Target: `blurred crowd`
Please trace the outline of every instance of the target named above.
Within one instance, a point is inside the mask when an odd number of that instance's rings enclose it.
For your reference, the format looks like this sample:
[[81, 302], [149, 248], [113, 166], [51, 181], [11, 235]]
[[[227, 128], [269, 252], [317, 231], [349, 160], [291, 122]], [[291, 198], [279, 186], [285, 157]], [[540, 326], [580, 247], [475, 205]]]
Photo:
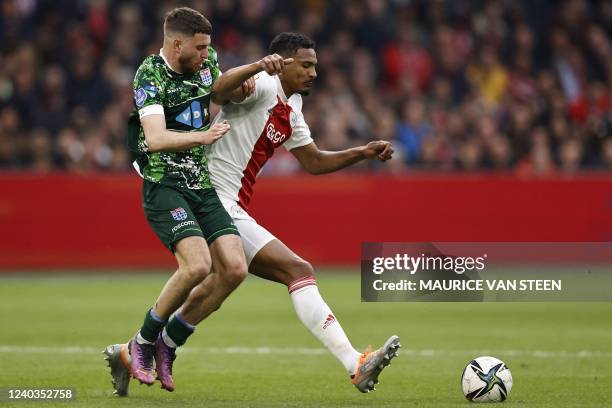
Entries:
[[[377, 139], [393, 140], [397, 157], [388, 164], [364, 163], [359, 166], [374, 171], [402, 171], [416, 169], [456, 171], [505, 171], [530, 176], [572, 173], [588, 170], [612, 170], [612, 1], [558, 0], [362, 0], [358, 1], [310, 0], [195, 0], [191, 1], [107, 0], [3, 0], [0, 4], [0, 170], [127, 171], [130, 167], [130, 156], [126, 146], [126, 122], [133, 105], [131, 84], [135, 70], [145, 56], [158, 53], [162, 43], [162, 24], [166, 11], [184, 4], [203, 12], [213, 24], [213, 45], [218, 51], [222, 70], [259, 59], [267, 53], [267, 44], [280, 31], [304, 32], [317, 42], [318, 76], [312, 94], [304, 99], [304, 114], [320, 149], [339, 150]], [[265, 172], [277, 174], [298, 171], [296, 161], [280, 148]]]

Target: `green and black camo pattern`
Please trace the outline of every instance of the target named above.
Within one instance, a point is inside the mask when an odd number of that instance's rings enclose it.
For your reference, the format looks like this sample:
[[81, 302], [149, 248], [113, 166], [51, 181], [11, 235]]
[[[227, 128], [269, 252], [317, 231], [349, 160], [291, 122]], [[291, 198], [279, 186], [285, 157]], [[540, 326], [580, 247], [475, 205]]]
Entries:
[[149, 152], [137, 110], [153, 105], [163, 106], [167, 129], [180, 132], [200, 131], [207, 130], [210, 126], [209, 106], [213, 83], [220, 75], [216, 51], [209, 46], [209, 55], [201, 70], [194, 74], [179, 74], [171, 70], [160, 55], [152, 55], [147, 57], [137, 70], [133, 84], [135, 109], [130, 116], [128, 130], [128, 144], [144, 178], [150, 181], [190, 189], [212, 188], [209, 177], [207, 163], [208, 146], [201, 146], [180, 152]]

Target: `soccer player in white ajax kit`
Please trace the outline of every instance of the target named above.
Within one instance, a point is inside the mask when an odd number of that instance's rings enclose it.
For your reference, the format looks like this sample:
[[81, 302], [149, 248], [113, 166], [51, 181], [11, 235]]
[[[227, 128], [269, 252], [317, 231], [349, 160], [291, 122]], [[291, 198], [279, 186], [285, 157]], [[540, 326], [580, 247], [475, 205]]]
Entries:
[[[388, 141], [373, 141], [364, 146], [333, 152], [319, 150], [312, 138], [302, 113], [302, 95], [307, 95], [316, 76], [315, 66], [317, 62], [314, 42], [307, 37], [297, 33], [280, 33], [270, 44], [270, 55], [262, 60], [269, 64], [279, 65], [276, 71], [282, 70], [281, 74], [272, 76], [262, 71], [261, 64], [254, 63], [231, 69], [222, 75], [215, 84], [215, 88], [234, 89], [255, 78], [255, 90], [241, 102], [231, 102], [228, 97], [214, 123], [226, 121], [231, 125], [230, 131], [213, 145], [209, 155], [209, 167], [211, 180], [223, 205], [233, 220], [240, 233], [250, 273], [286, 285], [296, 312], [301, 321], [343, 365], [351, 377], [353, 383], [362, 393], [374, 390], [380, 373], [398, 353], [400, 345], [398, 336], [392, 336], [377, 350], [360, 353], [352, 345], [334, 314], [319, 293], [312, 265], [301, 258], [252, 218], [247, 211], [253, 195], [253, 186], [260, 171], [277, 147], [282, 146], [294, 155], [306, 171], [312, 174], [322, 174], [336, 171], [366, 159], [377, 159], [384, 162], [392, 158], [393, 150]], [[213, 273], [199, 287], [194, 288], [180, 310], [181, 316], [190, 321], [200, 322], [217, 309], [224, 299], [217, 295]]]

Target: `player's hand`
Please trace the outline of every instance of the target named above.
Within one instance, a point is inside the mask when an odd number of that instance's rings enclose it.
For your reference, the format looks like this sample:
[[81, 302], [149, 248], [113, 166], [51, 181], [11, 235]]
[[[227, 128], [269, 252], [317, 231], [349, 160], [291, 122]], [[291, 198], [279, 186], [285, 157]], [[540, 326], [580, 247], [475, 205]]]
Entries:
[[270, 75], [276, 75], [282, 72], [284, 67], [285, 66], [293, 62], [295, 60], [292, 58], [284, 58], [277, 54], [274, 54], [266, 56], [257, 62], [258, 67]]
[[246, 98], [250, 96], [255, 92], [256, 84], [254, 77], [251, 77], [245, 81], [241, 86], [242, 91], [244, 98]]
[[223, 122], [212, 125], [207, 131], [201, 132], [202, 134], [201, 144], [206, 145], [212, 144], [225, 135], [230, 129], [230, 125], [227, 121], [223, 121]]
[[365, 146], [364, 153], [365, 157], [369, 159], [377, 159], [384, 162], [391, 159], [394, 152], [393, 148], [391, 143], [387, 141], [374, 141], [369, 143]]

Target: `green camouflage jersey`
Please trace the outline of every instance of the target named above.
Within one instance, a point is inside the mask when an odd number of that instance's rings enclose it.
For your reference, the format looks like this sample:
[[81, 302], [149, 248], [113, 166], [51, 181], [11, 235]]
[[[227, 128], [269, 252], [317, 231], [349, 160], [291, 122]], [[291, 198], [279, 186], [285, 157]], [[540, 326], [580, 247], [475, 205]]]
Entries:
[[135, 155], [136, 163], [142, 176], [147, 180], [158, 183], [191, 189], [211, 188], [207, 165], [207, 154], [208, 146], [199, 146], [182, 152], [149, 152], [140, 120], [141, 117], [154, 113], [164, 113], [167, 130], [180, 132], [203, 131], [210, 127], [209, 103], [213, 84], [220, 74], [216, 51], [209, 45], [208, 50], [209, 54], [200, 71], [193, 74], [179, 74], [172, 70], [161, 55], [152, 55], [147, 57], [137, 70], [133, 84], [135, 109], [130, 116], [128, 127], [128, 146]]

